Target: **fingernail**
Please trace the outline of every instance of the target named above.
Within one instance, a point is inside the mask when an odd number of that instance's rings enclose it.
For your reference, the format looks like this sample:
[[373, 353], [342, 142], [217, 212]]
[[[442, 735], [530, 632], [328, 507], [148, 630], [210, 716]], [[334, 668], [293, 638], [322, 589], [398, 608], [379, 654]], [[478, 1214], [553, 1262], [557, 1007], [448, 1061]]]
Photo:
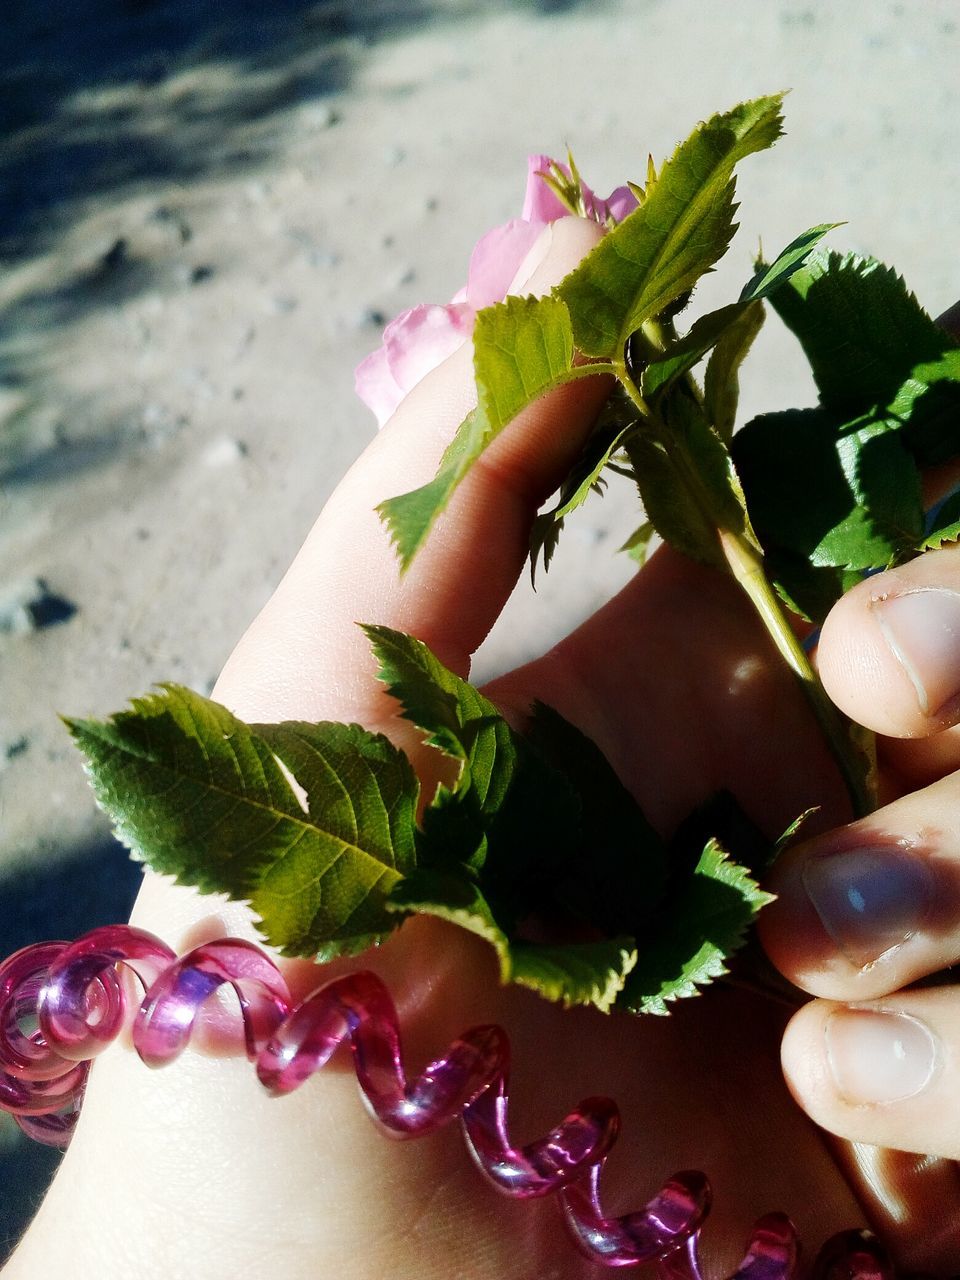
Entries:
[[805, 891], [824, 927], [840, 951], [859, 969], [863, 969], [922, 929], [933, 899], [933, 878], [926, 861], [901, 850], [881, 847], [849, 850], [810, 857], [803, 867], [801, 877]]
[[876, 599], [872, 605], [881, 633], [916, 690], [921, 712], [925, 715], [934, 716], [960, 692], [960, 594], [940, 588], [921, 588], [903, 594]]
[[553, 238], [553, 223], [548, 223], [521, 262], [507, 290], [507, 295], [517, 295], [522, 293], [546, 258], [552, 246]]
[[937, 1043], [930, 1029], [918, 1019], [904, 1013], [841, 1007], [830, 1015], [825, 1026], [827, 1059], [838, 1092], [845, 1101], [858, 1105], [891, 1103], [915, 1096], [925, 1088], [933, 1075], [937, 1059]]

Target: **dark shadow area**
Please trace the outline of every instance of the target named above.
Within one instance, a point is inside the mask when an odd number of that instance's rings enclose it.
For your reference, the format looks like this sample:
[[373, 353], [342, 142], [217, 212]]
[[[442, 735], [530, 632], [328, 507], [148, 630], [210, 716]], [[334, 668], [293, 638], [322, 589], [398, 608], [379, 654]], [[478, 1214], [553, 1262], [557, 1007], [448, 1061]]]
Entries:
[[[270, 0], [88, 0], [12, 0], [4, 7], [0, 45], [0, 266], [23, 264], [56, 247], [73, 221], [107, 202], [156, 193], [166, 187], [253, 173], [267, 166], [292, 126], [291, 113], [302, 106], [317, 111], [315, 128], [336, 127], [338, 115], [326, 100], [348, 87], [372, 47], [423, 28], [510, 11], [526, 12], [546, 21], [579, 7], [604, 8], [608, 0]], [[119, 304], [169, 279], [168, 263], [141, 256], [121, 238], [74, 274], [16, 296], [0, 312], [0, 390], [29, 388], [27, 401], [17, 410], [28, 434], [49, 357], [48, 336], [91, 311]], [[0, 449], [5, 456], [0, 483], [27, 483], [93, 466], [111, 455], [104, 433], [74, 449], [69, 441], [24, 449], [16, 423], [6, 422]], [[175, 200], [156, 208], [150, 218], [184, 246], [193, 232]], [[213, 268], [196, 263], [183, 285], [202, 286]], [[411, 70], [429, 78], [428, 66]]]
[[101, 308], [117, 306], [155, 285], [165, 266], [131, 252], [126, 239], [119, 238], [103, 253], [53, 286], [26, 291], [5, 308], [0, 308], [0, 388], [25, 389], [29, 395], [19, 411], [6, 419], [0, 444], [0, 485], [14, 485], [67, 477], [115, 456], [121, 440], [117, 432], [100, 427], [94, 439], [76, 439], [75, 424], [60, 426], [53, 441], [39, 442], [33, 437], [31, 415], [40, 395], [50, 351], [42, 337]]
[[127, 918], [141, 880], [141, 869], [117, 841], [105, 836], [51, 866], [35, 865], [0, 875], [0, 959], [25, 945], [52, 938], [71, 938], [98, 925], [123, 921]]
[[5, 7], [0, 57], [0, 256], [19, 257], [48, 245], [71, 207], [87, 198], [155, 182], [221, 176], [260, 161], [272, 148], [269, 119], [291, 107], [346, 88], [365, 47], [432, 23], [517, 8], [545, 16], [567, 12], [586, 0], [270, 0], [131, 0], [14, 0]]
[[[12, 312], [17, 328], [32, 331], [73, 322], [92, 309], [121, 304], [151, 286], [156, 279], [156, 269], [153, 264], [130, 253], [125, 240], [119, 238], [102, 256], [85, 269], [78, 271], [57, 287], [25, 293], [19, 297]], [[15, 374], [15, 359], [0, 349], [0, 377], [9, 383]]]
[[71, 206], [99, 193], [128, 191], [142, 184], [225, 174], [264, 158], [270, 139], [243, 139], [244, 128], [295, 104], [344, 88], [361, 44], [423, 21], [433, 7], [418, 0], [366, 0], [363, 4], [275, 0], [267, 7], [257, 0], [111, 0], [42, 0], [35, 4], [15, 4], [5, 19], [4, 53], [0, 54], [0, 99], [4, 101], [3, 143], [0, 173], [0, 254], [20, 256], [48, 245]]
[[[54, 866], [38, 866], [0, 876], [0, 959], [33, 942], [57, 939], [72, 939], [92, 928], [127, 919], [142, 873], [119, 844], [106, 836]], [[5, 1145], [9, 1132], [6, 1123], [0, 1130], [0, 1266], [7, 1256], [32, 1215], [59, 1160], [59, 1153], [21, 1137]]]
[[[36, 429], [35, 411], [49, 404], [58, 391], [44, 359], [26, 348], [21, 357], [21, 367], [15, 370], [12, 358], [9, 365], [12, 375], [6, 385], [23, 388], [26, 394], [20, 407], [0, 424], [0, 492], [10, 497], [36, 486], [69, 484], [76, 478], [124, 459], [130, 459], [179, 433], [190, 420], [185, 414], [165, 414], [148, 402], [137, 411], [110, 413], [103, 410], [95, 396], [76, 395], [70, 399], [69, 412], [61, 412], [41, 430]], [[0, 343], [0, 390], [3, 386], [4, 357]], [[0, 829], [0, 852], [3, 847]]]
[[29, 443], [18, 448], [16, 439], [4, 441], [0, 457], [0, 484], [10, 487], [69, 479], [88, 470], [96, 468], [116, 458], [123, 449], [131, 447], [129, 437], [118, 429], [92, 438], [78, 440], [58, 439], [54, 444], [31, 447]]

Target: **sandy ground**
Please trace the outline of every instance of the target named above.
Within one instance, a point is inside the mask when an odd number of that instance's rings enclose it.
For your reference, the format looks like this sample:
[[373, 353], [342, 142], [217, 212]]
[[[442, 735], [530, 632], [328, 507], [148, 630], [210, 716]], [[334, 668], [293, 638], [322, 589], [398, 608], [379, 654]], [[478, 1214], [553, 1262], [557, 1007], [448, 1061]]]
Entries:
[[[784, 0], [585, 0], [581, 3], [332, 2], [259, 4], [88, 0], [82, 24], [69, 0], [47, 0], [11, 17], [0, 65], [0, 97], [13, 107], [0, 156], [0, 247], [7, 261], [0, 277], [0, 950], [83, 928], [124, 911], [137, 877], [108, 840], [56, 713], [105, 715], [161, 678], [208, 690], [231, 645], [268, 596], [330, 490], [373, 432], [372, 418], [352, 394], [352, 366], [376, 344], [383, 319], [418, 300], [446, 300], [461, 284], [471, 243], [490, 225], [520, 212], [526, 152], [572, 149], [598, 191], [643, 174], [648, 150], [663, 158], [700, 118], [746, 97], [789, 86], [786, 140], [742, 169], [742, 229], [726, 265], [699, 293], [701, 307], [735, 296], [760, 236], [773, 250], [814, 222], [848, 220], [832, 241], [894, 262], [934, 313], [960, 294], [955, 215], [958, 199], [955, 123], [960, 116], [960, 11], [954, 0], [789, 3]], [[572, 521], [554, 569], [534, 597], [525, 583], [476, 662], [481, 679], [541, 650], [626, 581], [631, 565], [614, 551], [638, 520], [629, 492], [613, 491]], [[790, 341], [771, 324], [745, 377], [744, 412], [810, 402], [811, 392]], [[0, 1165], [0, 1231], [12, 1231], [33, 1191]]]

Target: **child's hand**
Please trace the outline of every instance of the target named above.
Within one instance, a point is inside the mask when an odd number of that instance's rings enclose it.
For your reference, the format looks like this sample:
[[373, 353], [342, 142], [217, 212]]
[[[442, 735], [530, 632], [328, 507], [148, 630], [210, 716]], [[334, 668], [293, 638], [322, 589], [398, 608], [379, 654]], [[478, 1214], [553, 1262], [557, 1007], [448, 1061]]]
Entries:
[[[188, 1054], [156, 1075], [119, 1046], [95, 1065], [75, 1141], [41, 1214], [6, 1272], [11, 1280], [48, 1275], [203, 1280], [269, 1274], [274, 1280], [448, 1278], [479, 1280], [572, 1280], [597, 1274], [570, 1246], [552, 1202], [506, 1202], [487, 1187], [471, 1165], [455, 1126], [410, 1145], [385, 1142], [365, 1117], [350, 1070], [328, 1069], [283, 1102], [266, 1098], [245, 1060]], [[738, 1264], [746, 1233], [759, 1214], [782, 1207], [792, 1213], [811, 1251], [834, 1230], [863, 1223], [863, 1213], [820, 1133], [793, 1104], [779, 1070], [781, 1009], [742, 992], [716, 987], [664, 1020], [565, 1012], [517, 988], [501, 989], [485, 944], [453, 928], [418, 918], [362, 962], [383, 975], [397, 1000], [411, 1066], [416, 1068], [472, 1023], [504, 1024], [514, 1045], [510, 1122], [520, 1140], [548, 1130], [582, 1096], [608, 1093], [621, 1105], [625, 1131], [604, 1175], [604, 1198], [613, 1213], [640, 1206], [673, 1170], [702, 1166], [713, 1181], [716, 1204], [703, 1237], [709, 1273], [726, 1274]], [[419, 385], [339, 487], [280, 587], [227, 664], [215, 695], [246, 719], [351, 719], [391, 733], [426, 771], [428, 764], [374, 679], [370, 650], [355, 621], [377, 622], [414, 633], [461, 675], [496, 618], [523, 566], [530, 522], [566, 470], [607, 391], [602, 380], [575, 383], [535, 405], [505, 431], [462, 485], [429, 542], [403, 580], [374, 505], [427, 480], [472, 398], [470, 351], [464, 348]], [[759, 824], [776, 832], [810, 804], [821, 804], [820, 829], [844, 820], [845, 794], [801, 698], [733, 582], [662, 551], [617, 598], [547, 656], [497, 681], [488, 692], [510, 714], [521, 715], [533, 695], [549, 702], [597, 741], [657, 826], [668, 829], [717, 787], [730, 787]], [[181, 950], [217, 933], [251, 932], [248, 913], [148, 876], [134, 919]], [[937, 1240], [935, 1222], [959, 1216], [938, 1186], [905, 1207], [896, 1231], [909, 1266], [960, 1268], [959, 1239]], [[599, 233], [588, 223], [571, 218], [553, 225], [529, 288], [543, 291], [566, 274]], [[852, 653], [872, 635], [861, 620], [854, 650], [836, 650], [832, 687], [839, 700], [856, 685]], [[315, 966], [290, 965], [291, 980], [301, 992], [318, 984]], [[874, 693], [882, 700], [902, 677], [891, 667]], [[950, 946], [918, 962], [911, 974], [943, 963]], [[916, 814], [924, 796], [902, 802]]]

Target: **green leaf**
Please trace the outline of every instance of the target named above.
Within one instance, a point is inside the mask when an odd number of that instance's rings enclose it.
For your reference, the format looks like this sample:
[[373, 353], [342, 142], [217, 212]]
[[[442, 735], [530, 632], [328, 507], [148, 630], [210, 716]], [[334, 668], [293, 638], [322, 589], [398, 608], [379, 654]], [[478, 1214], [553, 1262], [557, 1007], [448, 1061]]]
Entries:
[[624, 552], [640, 566], [645, 563], [650, 553], [651, 542], [656, 533], [652, 522], [648, 520], [643, 522], [630, 536], [618, 550]]
[[902, 426], [902, 441], [920, 466], [938, 465], [960, 455], [960, 350], [954, 340], [924, 311], [897, 272], [868, 257], [815, 254], [772, 299], [772, 304], [800, 341], [813, 370], [823, 404], [849, 418], [879, 409]]
[[764, 322], [764, 309], [758, 301], [746, 306], [723, 334], [715, 347], [707, 364], [704, 380], [704, 408], [707, 419], [713, 426], [722, 441], [729, 444], [735, 426], [739, 397], [739, 370]]
[[564, 526], [564, 518], [556, 515], [556, 509], [539, 514], [535, 519], [531, 527], [529, 542], [529, 554], [531, 578], [531, 586], [536, 590], [538, 564], [542, 560], [544, 572], [548, 571], [558, 546]]
[[640, 924], [656, 910], [663, 896], [667, 871], [667, 848], [597, 745], [555, 710], [536, 701], [526, 727], [525, 738], [568, 780], [580, 806], [579, 823], [582, 834], [575, 858], [553, 893], [571, 912], [607, 934], [636, 933]]
[[[425, 741], [453, 758], [468, 761], [478, 753], [478, 736], [482, 741], [481, 754], [488, 753], [491, 763], [495, 759], [498, 737], [494, 722], [502, 719], [497, 708], [472, 685], [445, 667], [423, 642], [410, 635], [382, 625], [360, 624], [370, 643], [378, 663], [377, 677], [386, 684], [389, 692], [401, 705], [403, 717], [425, 732]], [[486, 786], [490, 779], [486, 776], [482, 785]], [[484, 773], [493, 774], [490, 767]]]
[[706, 846], [712, 841], [718, 843], [732, 860], [738, 863], [752, 876], [757, 877], [770, 859], [771, 843], [768, 837], [746, 812], [731, 791], [721, 788], [701, 802], [687, 815], [675, 830], [669, 842], [668, 855], [673, 889], [686, 876], [694, 873]]
[[590, 356], [620, 358], [627, 339], [647, 319], [659, 313], [691, 287], [724, 253], [734, 232], [734, 168], [742, 158], [772, 145], [781, 134], [781, 94], [746, 103], [701, 125], [665, 165], [640, 206], [603, 239], [555, 291], [569, 308], [576, 348]]
[[606, 401], [580, 454], [561, 486], [555, 507], [537, 516], [531, 529], [530, 548], [531, 580], [535, 588], [538, 559], [542, 556], [545, 572], [549, 566], [559, 541], [566, 517], [584, 502], [591, 492], [602, 492], [604, 485], [603, 468], [617, 469], [612, 462], [626, 433], [637, 426], [637, 410], [622, 384], [618, 380]]
[[663, 440], [645, 434], [632, 436], [624, 444], [647, 516], [661, 537], [686, 555], [702, 563], [721, 565], [724, 561], [716, 530], [727, 529], [741, 533], [747, 526], [739, 480], [726, 447], [708, 423], [697, 403], [680, 384], [665, 397], [658, 410], [664, 427]]
[[425, 644], [411, 636], [382, 626], [364, 625], [379, 665], [378, 675], [401, 705], [403, 715], [425, 733], [425, 741], [461, 763], [459, 773], [451, 788], [441, 784], [424, 814], [419, 860], [433, 864], [482, 861], [486, 854], [486, 835], [513, 784], [518, 766], [518, 747], [513, 733], [495, 706], [466, 681], [444, 667]]
[[476, 459], [518, 413], [548, 391], [576, 377], [587, 376], [585, 370], [574, 371], [572, 332], [566, 306], [557, 298], [510, 298], [478, 313], [473, 337], [478, 406], [466, 418], [443, 456], [437, 475], [427, 485], [379, 504], [378, 510], [388, 526], [403, 568], [408, 567], [437, 518]]
[[862, 580], [863, 574], [858, 570], [813, 566], [803, 557], [779, 551], [775, 547], [765, 553], [766, 576], [773, 582], [777, 592], [791, 611], [809, 622], [822, 623], [833, 606], [845, 593]]
[[479, 936], [495, 947], [500, 965], [500, 979], [504, 984], [510, 981], [509, 943], [505, 933], [496, 922], [493, 912], [475, 879], [464, 869], [426, 869], [420, 868], [394, 887], [388, 906], [389, 910], [401, 915], [424, 914], [443, 919]]
[[581, 810], [577, 781], [566, 777], [533, 745], [513, 731], [494, 705], [467, 682], [445, 668], [421, 641], [382, 626], [365, 626], [380, 667], [379, 674], [410, 719], [426, 734], [426, 741], [460, 762], [460, 772], [451, 786], [440, 784], [422, 816], [422, 829], [417, 836], [417, 862], [422, 868], [482, 872], [482, 884], [496, 893], [502, 923], [508, 928], [538, 908], [548, 912], [555, 904], [554, 887], [563, 868], [580, 852]]
[[716, 566], [724, 564], [715, 528], [690, 493], [685, 478], [674, 459], [659, 442], [645, 436], [639, 436], [630, 442], [627, 450], [648, 522], [664, 540], [695, 561]]
[[548, 570], [566, 518], [581, 506], [593, 492], [600, 492], [604, 483], [602, 474], [613, 456], [620, 448], [625, 435], [632, 427], [621, 427], [612, 438], [602, 432], [593, 432], [577, 462], [568, 474], [561, 488], [556, 506], [536, 517], [531, 530], [530, 541], [531, 576], [534, 584], [538, 557], [542, 552], [544, 571]]
[[[919, 478], [915, 462], [904, 447], [896, 421], [868, 416], [845, 423], [821, 408], [764, 415], [748, 424], [732, 441], [733, 455], [746, 497], [752, 525], [775, 571], [788, 571], [783, 583], [788, 595], [810, 596], [812, 584], [804, 581], [808, 567], [861, 571], [886, 567], [905, 551], [912, 550], [923, 536], [923, 518]], [[839, 592], [843, 580], [834, 573], [829, 577]], [[829, 590], [817, 607], [831, 604]]]
[[416, 861], [422, 869], [473, 876], [489, 899], [497, 904], [497, 924], [512, 936], [519, 923], [538, 913], [546, 919], [556, 916], [607, 934], [620, 933], [650, 910], [662, 892], [665, 856], [660, 841], [597, 747], [558, 714], [538, 705], [534, 708], [526, 735], [515, 734], [491, 703], [466, 682], [447, 670], [421, 642], [388, 628], [366, 626], [383, 678], [407, 717], [425, 732], [428, 742], [461, 761], [461, 774], [450, 788], [441, 785], [423, 816]]
[[918, 365], [936, 361], [956, 344], [919, 305], [899, 274], [875, 260], [853, 254], [815, 253], [786, 287], [772, 294], [771, 304], [799, 340], [810, 363], [824, 406], [851, 416], [892, 405]]
[[700, 988], [728, 972], [727, 961], [746, 941], [747, 931], [762, 907], [773, 898], [759, 887], [745, 869], [731, 860], [716, 841], [708, 842], [692, 876], [680, 882], [675, 898], [663, 911], [664, 926], [653, 936], [645, 939], [637, 962], [616, 1005], [636, 1013], [668, 1014], [674, 1000], [699, 994]]
[[405, 914], [413, 912], [438, 916], [476, 934], [492, 945], [498, 958], [501, 982], [524, 985], [547, 999], [569, 1006], [589, 1004], [607, 1013], [623, 987], [626, 976], [636, 962], [636, 948], [632, 937], [564, 944], [543, 944], [509, 938], [497, 923], [493, 910], [476, 883], [465, 876], [417, 871], [393, 891], [390, 908]]
[[685, 336], [666, 348], [663, 355], [647, 364], [642, 373], [640, 383], [641, 395], [651, 401], [677, 378], [694, 367], [711, 348], [715, 346], [743, 313], [748, 304], [734, 303], [700, 317]]
[[486, 419], [489, 434], [485, 444], [523, 409], [551, 388], [562, 383], [573, 368], [573, 338], [567, 309], [558, 298], [511, 297], [478, 313], [474, 333], [474, 360], [480, 407]]
[[727, 447], [706, 419], [703, 409], [684, 387], [678, 386], [660, 404], [660, 414], [666, 426], [668, 446], [682, 457], [684, 468], [692, 478], [698, 500], [713, 527], [740, 533], [746, 529], [745, 499]]
[[475, 875], [484, 893], [496, 909], [498, 923], [512, 938], [535, 922], [536, 936], [582, 937], [632, 935], [657, 908], [664, 890], [666, 859], [664, 845], [597, 746], [557, 712], [538, 703], [532, 709], [523, 736], [517, 738], [517, 769], [502, 807], [488, 827], [488, 853]]
[[[289, 954], [312, 955], [352, 949], [396, 925], [383, 904], [392, 888], [415, 864], [414, 825], [419, 786], [407, 759], [387, 739], [350, 724], [246, 726], [223, 707], [183, 687], [169, 685], [107, 721], [69, 720], [66, 724], [84, 755], [96, 798], [112, 819], [118, 836], [138, 858], [183, 883], [253, 902], [267, 940]], [[306, 794], [302, 803], [283, 766]]]
[[577, 1005], [590, 1005], [605, 1013], [611, 1010], [624, 987], [625, 982], [637, 960], [637, 943], [631, 936], [593, 941], [553, 945], [521, 942], [512, 945], [512, 981], [568, 1008]]
[[791, 821], [774, 843], [768, 857], [759, 869], [764, 873], [768, 872], [783, 853], [794, 844], [797, 836], [809, 819], [819, 812], [820, 806], [813, 806], [801, 812], [796, 818]]
[[960, 540], [960, 493], [954, 493], [943, 502], [935, 513], [930, 529], [920, 545], [922, 550], [939, 549], [945, 545]]
[[[694, 367], [705, 354], [734, 329], [740, 335], [737, 347], [743, 346], [743, 333], [750, 333], [750, 337], [737, 362], [739, 366], [763, 320], [757, 317], [760, 310], [755, 304], [786, 282], [801, 266], [819, 240], [838, 224], [823, 224], [805, 232], [789, 244], [770, 266], [761, 264], [752, 280], [744, 287], [739, 301], [707, 314], [696, 321], [687, 335], [670, 345], [659, 358], [650, 362], [643, 372], [640, 392], [648, 399], [659, 393], [677, 377]], [[749, 319], [744, 326], [743, 319], [748, 315]]]
[[[655, 910], [664, 889], [665, 855], [662, 843], [597, 747], [553, 710], [536, 704], [523, 737], [512, 732], [488, 701], [443, 667], [421, 643], [384, 628], [367, 627], [385, 680], [407, 715], [437, 742], [452, 736], [474, 777], [449, 791], [441, 788], [425, 815], [416, 876], [397, 885], [391, 897], [394, 909], [424, 911], [442, 916], [485, 937], [499, 952], [504, 979], [528, 984], [552, 998], [601, 1004], [613, 998], [622, 983], [625, 939]], [[577, 943], [537, 947], [517, 935], [534, 919], [547, 934], [576, 936]], [[498, 734], [485, 753], [470, 753], [490, 732]], [[605, 935], [588, 946], [581, 938]]]
[[951, 348], [936, 361], [915, 365], [890, 406], [889, 413], [903, 423], [902, 434], [904, 443], [921, 467], [940, 465], [960, 456], [960, 348]]
[[831, 224], [821, 224], [809, 229], [793, 240], [777, 257], [772, 264], [767, 264], [761, 260], [757, 261], [755, 274], [742, 290], [740, 301], [749, 301], [768, 297], [781, 287], [805, 264], [814, 248], [826, 234], [844, 224], [839, 222]]
[[484, 423], [477, 410], [472, 410], [458, 427], [456, 434], [444, 453], [436, 476], [424, 485], [381, 502], [376, 509], [396, 549], [402, 571], [406, 570], [425, 541], [436, 519], [446, 507], [455, 489], [485, 445], [483, 439]]

